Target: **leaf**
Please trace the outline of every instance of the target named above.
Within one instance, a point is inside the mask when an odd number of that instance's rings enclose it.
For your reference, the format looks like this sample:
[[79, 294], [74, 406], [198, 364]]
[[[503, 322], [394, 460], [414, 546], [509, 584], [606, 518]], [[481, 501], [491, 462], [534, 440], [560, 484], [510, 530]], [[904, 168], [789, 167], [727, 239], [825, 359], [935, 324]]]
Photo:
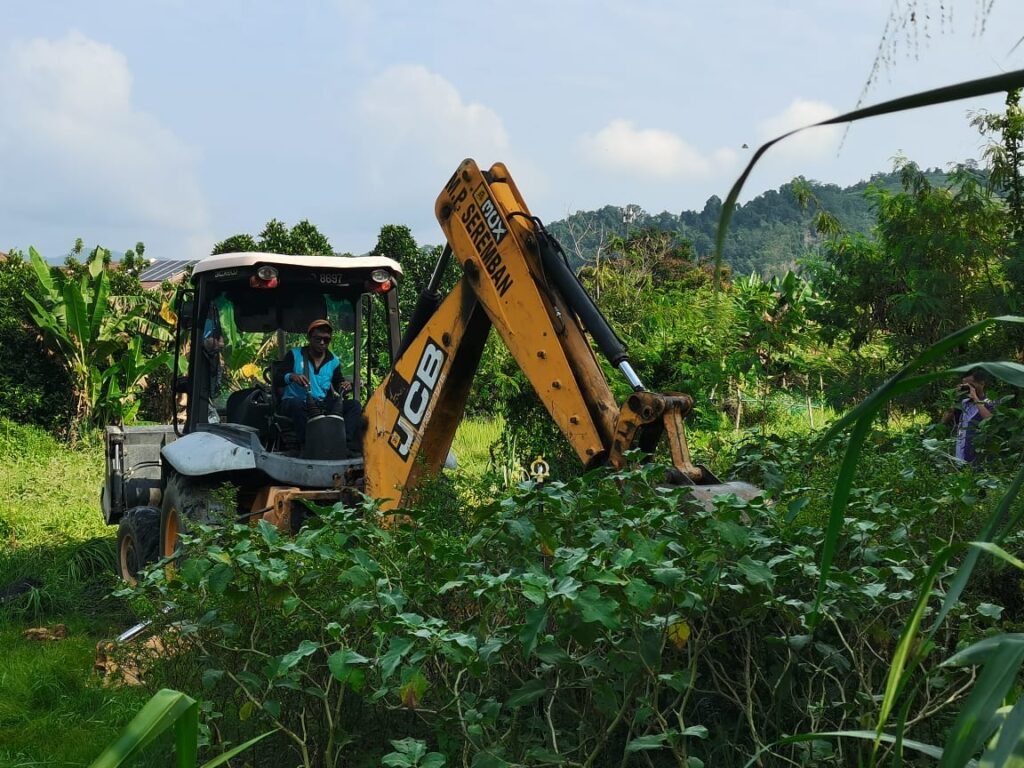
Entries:
[[227, 751], [213, 759], [203, 764], [200, 768], [215, 768], [225, 763], [250, 748], [263, 739], [277, 732], [276, 729], [267, 732], [251, 739]]
[[535, 653], [538, 659], [546, 663], [556, 665], [570, 662], [571, 658], [567, 652], [559, 646], [549, 643], [537, 647]]
[[709, 527], [717, 532], [725, 542], [737, 548], [741, 548], [745, 546], [749, 539], [749, 534], [747, 530], [738, 524], [734, 522], [726, 520], [710, 520]]
[[320, 647], [318, 644], [309, 640], [303, 640], [297, 649], [281, 657], [277, 675], [283, 674], [292, 668], [301, 660], [315, 653]]
[[677, 650], [682, 650], [685, 646], [690, 637], [691, 631], [689, 625], [684, 621], [679, 621], [669, 626], [667, 634], [669, 640]]
[[162, 689], [156, 693], [121, 732], [117, 739], [104, 750], [92, 763], [91, 768], [114, 768], [125, 764], [168, 729], [173, 729], [175, 734], [175, 763], [178, 768], [194, 768], [197, 759], [199, 710], [197, 702], [186, 694], [168, 689]]
[[446, 757], [444, 754], [436, 752], [429, 752], [424, 757], [419, 764], [419, 768], [440, 768], [446, 764]]
[[1024, 658], [1024, 635], [1005, 635], [986, 639], [955, 655], [948, 663], [962, 665], [967, 659], [978, 658], [977, 649], [983, 646], [984, 665], [966, 701], [961, 708], [947, 738], [940, 768], [960, 768], [979, 750], [991, 734], [995, 714], [1015, 682]]
[[[104, 329], [104, 323], [108, 310], [107, 301], [110, 288], [106, 269], [102, 269], [95, 279], [92, 294], [92, 308], [87, 335], [89, 341], [100, 338]], [[141, 347], [141, 338], [136, 338]]]
[[977, 613], [982, 616], [995, 620], [999, 620], [1005, 607], [989, 603], [983, 602], [977, 606]]
[[625, 752], [628, 753], [661, 749], [666, 746], [669, 737], [669, 733], [659, 733], [661, 734], [646, 735], [635, 738], [628, 742], [625, 748]]
[[249, 739], [229, 750], [222, 755], [219, 755], [207, 763], [203, 763], [202, 768], [217, 768], [218, 765], [222, 765], [233, 758], [237, 757], [253, 746], [252, 745], [277, 732], [275, 729]]
[[384, 655], [380, 657], [381, 675], [382, 679], [386, 681], [394, 672], [403, 659], [408, 653], [413, 646], [414, 642], [411, 638], [401, 637], [392, 637], [388, 650]]
[[82, 356], [85, 352], [85, 348], [91, 340], [89, 317], [87, 312], [85, 299], [79, 286], [72, 282], [67, 282], [62, 287], [62, 294], [67, 315], [66, 320], [68, 331], [78, 348], [75, 353]]
[[29, 249], [30, 262], [32, 266], [40, 285], [44, 291], [52, 300], [56, 300], [56, 293], [53, 278], [49, 266], [36, 250], [35, 248], [30, 246]]
[[411, 673], [403, 676], [404, 681], [399, 690], [399, 697], [403, 705], [409, 709], [416, 709], [428, 687], [428, 682], [418, 668]]
[[756, 586], [763, 584], [771, 588], [774, 583], [775, 577], [766, 564], [760, 561], [755, 561], [746, 555], [736, 563], [736, 566], [744, 576], [749, 583]]
[[620, 624], [618, 616], [618, 604], [610, 598], [602, 597], [597, 586], [591, 585], [579, 593], [575, 605], [580, 611], [583, 621], [589, 623], [599, 623], [611, 630], [617, 629]]
[[366, 674], [359, 667], [367, 664], [370, 660], [366, 657], [350, 649], [345, 649], [332, 653], [328, 658], [328, 667], [333, 677], [343, 684], [347, 684], [354, 690], [360, 690]]
[[523, 706], [539, 699], [547, 692], [548, 688], [547, 684], [543, 679], [536, 678], [529, 681], [510, 695], [506, 702], [507, 706], [514, 709]]
[[1006, 716], [996, 735], [983, 755], [977, 768], [1020, 768], [1024, 763], [1024, 698], [1020, 698], [1015, 704], [1012, 709]]
[[888, 733], [879, 734], [875, 731], [863, 730], [843, 730], [840, 731], [815, 732], [800, 734], [780, 739], [774, 743], [763, 746], [744, 764], [744, 768], [748, 768], [760, 762], [761, 755], [777, 746], [818, 740], [824, 737], [842, 737], [855, 738], [870, 741], [879, 741], [891, 744], [898, 742], [905, 748], [912, 749], [935, 759], [940, 759], [943, 754], [943, 750], [935, 746], [914, 740], [901, 738]]
[[526, 611], [524, 623], [518, 635], [519, 639], [523, 646], [524, 653], [525, 657], [532, 653], [537, 644], [538, 636], [547, 616], [547, 606], [538, 606]]
[[177, 315], [173, 310], [168, 301], [163, 301], [160, 308], [159, 313], [160, 318], [170, 325], [172, 326], [176, 326], [178, 321]]
[[396, 753], [407, 759], [409, 765], [416, 765], [425, 754], [427, 749], [425, 741], [408, 737], [400, 740], [393, 740], [390, 742], [394, 748]]
[[656, 588], [637, 578], [633, 578], [624, 588], [624, 592], [630, 604], [640, 611], [645, 611], [652, 603], [656, 595]]
[[475, 754], [472, 761], [471, 768], [510, 768], [511, 764], [497, 754], [493, 752], [482, 750]]

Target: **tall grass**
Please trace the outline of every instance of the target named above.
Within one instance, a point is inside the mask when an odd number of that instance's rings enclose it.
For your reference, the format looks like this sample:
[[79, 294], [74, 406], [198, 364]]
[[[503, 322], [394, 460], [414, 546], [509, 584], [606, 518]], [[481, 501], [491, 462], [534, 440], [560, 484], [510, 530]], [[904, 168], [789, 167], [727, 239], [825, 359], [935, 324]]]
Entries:
[[99, 496], [103, 473], [103, 454], [98, 435], [87, 436], [73, 449], [41, 430], [0, 418], [0, 554], [0, 589], [26, 590], [0, 607], [37, 618], [67, 610], [100, 612], [114, 572], [114, 530], [106, 525], [99, 510]]
[[499, 436], [504, 424], [504, 420], [500, 415], [492, 419], [467, 418], [462, 421], [457, 429], [453, 443], [453, 450], [458, 460], [460, 470], [468, 476], [479, 478], [489, 469], [491, 460], [491, 448]]

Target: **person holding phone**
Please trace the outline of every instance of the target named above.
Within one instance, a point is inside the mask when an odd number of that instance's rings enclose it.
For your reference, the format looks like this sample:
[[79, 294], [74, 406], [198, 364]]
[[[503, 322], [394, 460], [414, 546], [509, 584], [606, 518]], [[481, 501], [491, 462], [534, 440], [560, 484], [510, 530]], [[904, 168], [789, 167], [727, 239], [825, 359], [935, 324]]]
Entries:
[[992, 417], [994, 406], [993, 402], [986, 397], [987, 373], [982, 369], [976, 368], [963, 377], [957, 390], [960, 401], [958, 410], [955, 414], [956, 434], [955, 458], [965, 466], [972, 466], [976, 464], [977, 456], [974, 442], [979, 423]]

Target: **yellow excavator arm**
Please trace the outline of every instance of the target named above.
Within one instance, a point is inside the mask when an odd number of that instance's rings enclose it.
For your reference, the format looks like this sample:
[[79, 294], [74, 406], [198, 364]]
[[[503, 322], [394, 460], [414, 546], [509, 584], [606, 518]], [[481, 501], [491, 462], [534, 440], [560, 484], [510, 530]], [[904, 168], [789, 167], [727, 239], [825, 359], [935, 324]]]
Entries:
[[[556, 243], [531, 214], [505, 166], [497, 163], [484, 173], [471, 159], [463, 162], [437, 198], [435, 211], [448, 243], [405, 333], [396, 364], [366, 405], [368, 426], [364, 441], [366, 493], [383, 501], [385, 510], [398, 506], [424, 473], [437, 472], [445, 460], [465, 405], [487, 336], [493, 326], [585, 466], [622, 465], [624, 453], [634, 446], [652, 452], [663, 434], [667, 436], [677, 481], [703, 487], [708, 493], [745, 491], [736, 484], [721, 486], [709, 471], [691, 463], [682, 420], [694, 404], [688, 395], [648, 393], [632, 369], [623, 346], [570, 269]], [[620, 408], [616, 402], [585, 333], [629, 380], [634, 392]], [[440, 277], [451, 257], [457, 259], [464, 275], [447, 297], [437, 294]]]

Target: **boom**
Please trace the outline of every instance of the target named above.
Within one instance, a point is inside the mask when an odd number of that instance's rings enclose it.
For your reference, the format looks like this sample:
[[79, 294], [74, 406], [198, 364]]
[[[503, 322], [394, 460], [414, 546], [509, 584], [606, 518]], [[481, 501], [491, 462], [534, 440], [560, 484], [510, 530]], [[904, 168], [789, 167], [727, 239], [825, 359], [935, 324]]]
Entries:
[[[505, 166], [498, 163], [483, 173], [471, 159], [463, 162], [437, 198], [435, 212], [449, 243], [410, 323], [393, 370], [367, 403], [368, 432], [364, 442], [366, 491], [392, 509], [424, 474], [439, 470], [451, 446], [488, 333], [493, 326], [585, 466], [622, 466], [625, 452], [635, 446], [650, 452], [666, 432], [677, 480], [717, 492], [724, 490], [708, 470], [691, 463], [682, 420], [694, 404], [688, 395], [648, 393], [632, 369], [623, 346], [565, 262], [556, 243], [532, 216]], [[611, 362], [621, 370], [635, 391], [619, 408], [585, 334], [584, 327]], [[442, 298], [436, 292], [440, 272], [451, 255], [457, 258], [464, 274], [450, 294]], [[728, 492], [744, 492], [734, 484], [727, 485]]]

